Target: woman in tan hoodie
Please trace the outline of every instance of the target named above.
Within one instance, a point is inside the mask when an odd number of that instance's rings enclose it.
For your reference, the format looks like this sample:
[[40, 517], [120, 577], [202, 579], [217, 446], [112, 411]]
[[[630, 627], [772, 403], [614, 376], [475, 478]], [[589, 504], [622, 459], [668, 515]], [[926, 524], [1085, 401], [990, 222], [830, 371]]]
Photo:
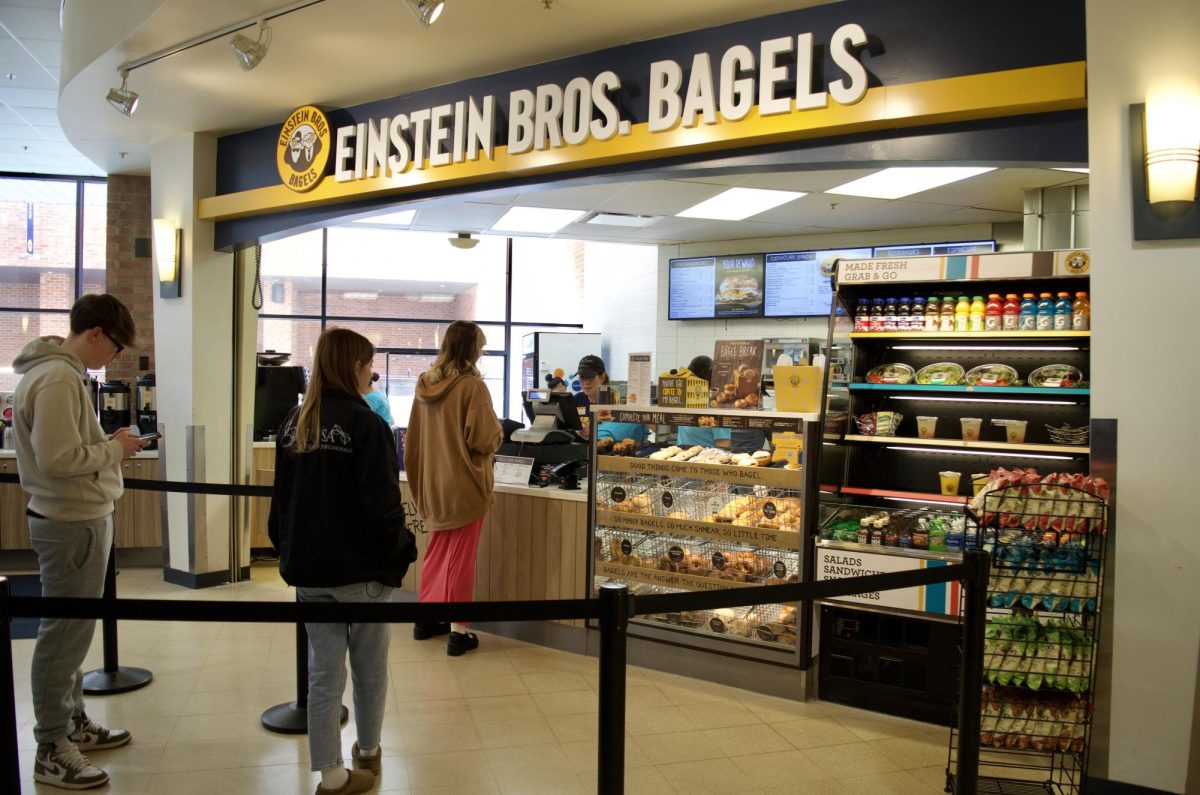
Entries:
[[[421, 567], [420, 602], [467, 602], [473, 600], [476, 557], [482, 520], [493, 501], [493, 457], [502, 440], [502, 430], [494, 412], [490, 394], [476, 367], [487, 339], [476, 324], [457, 320], [447, 328], [438, 356], [431, 368], [419, 377], [405, 441], [405, 469], [416, 506], [431, 534]], [[479, 646], [477, 636], [467, 631], [466, 623], [440, 624], [414, 624], [414, 637], [419, 640], [448, 633], [447, 654], [456, 657]]]

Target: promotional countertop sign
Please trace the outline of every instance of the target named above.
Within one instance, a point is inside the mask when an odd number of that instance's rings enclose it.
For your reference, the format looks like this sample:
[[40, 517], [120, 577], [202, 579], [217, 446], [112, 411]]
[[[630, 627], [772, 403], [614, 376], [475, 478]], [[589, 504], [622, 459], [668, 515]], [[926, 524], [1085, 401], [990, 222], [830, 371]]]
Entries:
[[1082, 0], [1057, 3], [929, 0], [897, 4], [880, 0], [851, 0], [583, 55], [345, 109], [300, 107], [278, 125], [220, 139], [216, 196], [200, 200], [200, 217], [219, 221], [350, 202], [363, 209], [402, 196], [424, 196], [485, 182], [839, 135], [1068, 110], [1086, 107]]

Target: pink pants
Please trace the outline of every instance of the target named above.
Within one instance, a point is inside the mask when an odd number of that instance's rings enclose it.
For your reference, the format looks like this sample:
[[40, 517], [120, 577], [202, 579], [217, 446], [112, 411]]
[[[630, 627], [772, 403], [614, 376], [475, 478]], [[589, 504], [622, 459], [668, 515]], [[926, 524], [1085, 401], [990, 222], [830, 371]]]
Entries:
[[420, 571], [419, 602], [473, 602], [477, 552], [483, 517], [466, 526], [455, 529], [432, 531]]

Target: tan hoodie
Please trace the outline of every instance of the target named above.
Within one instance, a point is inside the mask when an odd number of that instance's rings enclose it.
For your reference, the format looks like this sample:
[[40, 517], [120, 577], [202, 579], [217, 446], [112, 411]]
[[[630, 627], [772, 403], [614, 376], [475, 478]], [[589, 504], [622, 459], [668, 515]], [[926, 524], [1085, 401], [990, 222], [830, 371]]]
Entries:
[[404, 459], [407, 477], [418, 510], [428, 530], [455, 529], [466, 526], [485, 515], [493, 500], [493, 457], [502, 440], [502, 430], [493, 410], [490, 394], [481, 377], [461, 375], [430, 385], [425, 373], [419, 377], [405, 441]]
[[121, 442], [109, 440], [101, 428], [88, 393], [83, 363], [76, 355], [61, 347], [63, 338], [50, 336], [35, 339], [26, 346], [13, 362], [14, 371], [22, 376], [14, 394], [13, 428], [18, 469], [23, 490], [30, 495], [29, 509], [56, 521], [88, 521], [113, 513], [114, 501], [123, 494], [123, 482], [119, 466], [123, 453]]

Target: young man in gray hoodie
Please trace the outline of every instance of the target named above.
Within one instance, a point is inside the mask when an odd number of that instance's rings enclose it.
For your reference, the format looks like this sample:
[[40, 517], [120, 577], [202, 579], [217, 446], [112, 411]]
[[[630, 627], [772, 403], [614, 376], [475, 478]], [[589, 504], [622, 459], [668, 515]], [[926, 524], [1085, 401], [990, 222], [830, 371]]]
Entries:
[[[124, 492], [119, 463], [146, 445], [122, 427], [110, 438], [102, 431], [86, 387], [86, 369], [101, 369], [135, 339], [136, 328], [128, 309], [112, 295], [85, 295], [72, 305], [68, 338], [42, 337], [29, 342], [12, 364], [21, 378], [14, 395], [13, 429], [21, 486], [30, 498], [27, 515], [32, 545], [38, 557], [43, 597], [101, 597], [113, 536], [114, 501]], [[86, 716], [82, 695], [82, 664], [94, 636], [94, 619], [42, 619], [30, 669], [37, 746], [33, 780], [69, 790], [104, 786], [109, 775], [91, 764], [81, 751], [115, 748], [131, 741], [129, 731], [107, 729]]]

